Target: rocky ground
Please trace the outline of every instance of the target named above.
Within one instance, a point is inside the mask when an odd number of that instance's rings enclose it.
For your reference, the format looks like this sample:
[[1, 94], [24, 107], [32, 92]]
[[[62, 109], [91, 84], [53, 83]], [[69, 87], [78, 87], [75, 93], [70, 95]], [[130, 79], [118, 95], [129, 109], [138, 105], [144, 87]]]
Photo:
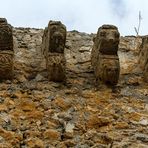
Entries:
[[70, 147], [79, 148], [148, 148], [148, 85], [143, 81], [142, 72], [138, 65], [139, 46], [140, 40], [133, 37], [121, 37], [119, 54], [121, 67], [121, 74], [119, 84], [115, 87], [109, 87], [102, 85], [96, 88], [95, 80], [90, 61], [91, 48], [93, 44], [92, 39], [94, 35], [92, 34], [80, 33], [76, 31], [68, 32], [65, 53], [67, 61], [67, 85], [64, 84], [49, 82], [47, 78], [47, 72], [45, 66], [45, 60], [41, 53], [41, 46], [43, 31], [42, 29], [20, 28], [13, 28], [15, 50], [14, 73], [14, 78], [12, 81], [8, 80], [0, 82], [0, 148], [66, 148]]

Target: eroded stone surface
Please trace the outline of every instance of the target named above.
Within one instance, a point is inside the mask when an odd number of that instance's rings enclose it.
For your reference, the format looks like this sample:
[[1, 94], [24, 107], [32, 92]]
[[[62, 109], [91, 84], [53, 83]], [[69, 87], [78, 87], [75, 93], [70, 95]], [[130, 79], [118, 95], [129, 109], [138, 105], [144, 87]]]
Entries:
[[[147, 100], [148, 92], [148, 87], [143, 81], [141, 71], [137, 69], [139, 56], [133, 45], [129, 44], [127, 46], [128, 50], [123, 48], [123, 44], [125, 45], [129, 37], [121, 37], [119, 52], [122, 73], [117, 86], [114, 88], [105, 87], [104, 85], [97, 89], [95, 88], [94, 83], [95, 78], [91, 66], [91, 50], [94, 42], [92, 41], [94, 34], [81, 33], [77, 31], [73, 31], [67, 32], [65, 55], [67, 62], [67, 86], [57, 83], [49, 81], [47, 77], [46, 63], [41, 53], [41, 48], [43, 32], [43, 29], [23, 28], [13, 28], [15, 57], [14, 66], [15, 77], [12, 82], [7, 80], [0, 83], [0, 147], [8, 148], [19, 147], [17, 148], [39, 147], [60, 148], [75, 147], [79, 148], [102, 147], [111, 147], [115, 148], [126, 147], [147, 147], [148, 111], [148, 104]], [[132, 43], [132, 38], [129, 39]]]
[[65, 74], [66, 62], [64, 52], [66, 40], [66, 27], [59, 21], [50, 21], [48, 25], [49, 26], [45, 28], [43, 38], [42, 48], [42, 52], [44, 55], [46, 59], [46, 65], [48, 72], [48, 76], [49, 80], [54, 81], [65, 81], [66, 77]]
[[95, 77], [96, 75], [96, 80], [106, 83], [114, 85], [118, 83], [119, 75], [120, 71], [120, 67], [119, 60], [117, 53], [118, 49], [119, 39], [120, 34], [119, 33], [117, 27], [110, 25], [103, 25], [103, 26], [99, 28], [96, 36], [94, 39], [94, 45], [92, 51], [92, 55], [91, 59], [92, 65], [94, 69]]

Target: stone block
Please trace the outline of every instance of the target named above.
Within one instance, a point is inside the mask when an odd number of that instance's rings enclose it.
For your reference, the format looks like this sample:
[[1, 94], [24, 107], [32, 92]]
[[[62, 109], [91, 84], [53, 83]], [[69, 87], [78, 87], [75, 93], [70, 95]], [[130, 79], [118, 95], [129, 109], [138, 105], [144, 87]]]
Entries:
[[11, 51], [0, 51], [0, 79], [12, 79], [13, 75], [13, 52]]
[[96, 37], [95, 36], [93, 40], [94, 42], [93, 48], [91, 54], [91, 59], [92, 67], [93, 67], [96, 79], [96, 80], [101, 81], [106, 84], [116, 85], [118, 82], [120, 70], [120, 66], [119, 61], [118, 54], [117, 54], [119, 42], [119, 37], [120, 35], [116, 26], [110, 25], [103, 25], [103, 26], [99, 28]]
[[0, 79], [11, 79], [13, 75], [13, 59], [14, 55], [13, 46], [13, 42], [12, 27], [8, 24], [6, 19], [2, 18], [0, 18]]
[[106, 83], [104, 84], [109, 84], [116, 85], [118, 82], [120, 71], [120, 67], [119, 60], [118, 56], [114, 55], [104, 55], [100, 54], [98, 58], [98, 62], [97, 67], [95, 73], [96, 79], [97, 77], [98, 82], [100, 81]]
[[56, 81], [60, 82], [61, 81], [65, 81], [66, 78], [65, 73], [66, 61], [64, 53], [64, 51], [66, 40], [66, 27], [59, 21], [50, 21], [48, 25], [49, 26], [45, 28], [42, 40], [42, 52], [44, 56], [46, 59], [46, 65], [48, 73], [48, 77], [50, 81]]
[[66, 62], [64, 54], [54, 53], [50, 53], [46, 59], [46, 65], [48, 73], [48, 79], [51, 81], [60, 82], [65, 81], [66, 77], [65, 72]]

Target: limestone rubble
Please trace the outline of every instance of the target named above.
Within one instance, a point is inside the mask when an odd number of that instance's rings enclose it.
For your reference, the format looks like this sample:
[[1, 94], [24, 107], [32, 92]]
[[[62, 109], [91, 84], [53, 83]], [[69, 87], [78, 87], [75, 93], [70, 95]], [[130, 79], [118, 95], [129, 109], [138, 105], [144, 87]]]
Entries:
[[49, 81], [46, 67], [46, 62], [41, 52], [42, 37], [44, 30], [42, 29], [24, 28], [13, 28], [14, 42], [14, 79], [11, 81], [7, 80], [0, 83], [0, 147], [7, 148], [47, 148], [65, 148], [69, 147], [78, 148], [97, 148], [95, 147], [108, 148], [110, 147], [115, 148], [147, 148], [148, 138], [148, 86], [143, 79], [140, 66], [138, 66], [139, 56], [134, 44], [130, 44], [136, 37], [121, 37], [118, 54], [119, 54], [121, 73], [117, 87], [108, 87], [102, 84], [97, 90], [94, 84], [95, 79], [91, 65], [91, 51], [93, 44], [93, 40], [94, 34], [88, 34], [75, 31], [67, 32], [66, 46], [65, 50], [67, 82], [66, 86], [60, 83], [51, 82]]

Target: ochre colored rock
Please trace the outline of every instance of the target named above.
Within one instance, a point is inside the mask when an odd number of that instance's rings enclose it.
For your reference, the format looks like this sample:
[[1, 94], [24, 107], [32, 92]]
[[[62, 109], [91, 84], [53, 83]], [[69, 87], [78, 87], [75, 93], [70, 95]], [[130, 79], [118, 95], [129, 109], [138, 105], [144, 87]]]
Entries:
[[46, 130], [43, 134], [44, 138], [51, 140], [60, 140], [60, 133], [58, 131], [51, 129]]
[[42, 52], [44, 56], [46, 59], [46, 65], [48, 73], [48, 76], [49, 80], [54, 81], [65, 81], [66, 78], [65, 73], [66, 59], [65, 61], [64, 51], [66, 40], [66, 27], [59, 21], [50, 21], [48, 25], [49, 26], [45, 28], [42, 40]]
[[6, 105], [0, 104], [0, 111], [7, 111], [7, 109], [8, 109]]
[[25, 114], [27, 119], [32, 119], [37, 120], [38, 119], [42, 119], [44, 114], [43, 113], [43, 112], [36, 110], [30, 112], [26, 112], [26, 114]]
[[107, 126], [108, 124], [112, 122], [112, 119], [111, 119], [107, 117], [103, 117], [95, 115], [91, 115], [88, 120], [87, 125], [87, 127], [92, 129], [93, 128], [99, 128], [103, 126]]
[[43, 141], [38, 138], [31, 138], [26, 142], [28, 147], [33, 148], [37, 147], [40, 148], [44, 148], [44, 144]]
[[119, 58], [118, 57], [117, 50], [118, 52], [119, 37], [120, 35], [118, 31], [117, 27], [116, 27], [112, 25], [103, 25], [103, 26], [99, 28], [96, 36], [94, 39], [94, 43], [93, 48], [91, 54], [91, 61], [94, 71], [96, 79], [96, 80], [101, 81], [104, 83], [109, 84], [116, 85], [118, 82], [120, 70]]
[[18, 105], [18, 109], [19, 108], [25, 112], [30, 112], [35, 110], [35, 106], [36, 107], [34, 102], [33, 101], [29, 101], [27, 98], [26, 101], [24, 97], [24, 101], [22, 98]]
[[126, 122], [118, 122], [115, 124], [115, 128], [120, 129], [128, 129], [129, 127], [128, 123]]
[[10, 131], [8, 131], [2, 128], [0, 128], [0, 133], [1, 137], [5, 139], [5, 140], [11, 142], [9, 143], [16, 146], [17, 144], [18, 146], [18, 142], [19, 144], [22, 139], [22, 136], [20, 134]]
[[6, 19], [2, 18], [0, 18], [0, 79], [11, 79], [13, 75], [13, 58], [14, 54], [13, 49], [13, 42], [12, 27], [8, 24]]
[[71, 102], [66, 100], [62, 98], [56, 98], [54, 102], [55, 106], [61, 108], [62, 110], [66, 110], [70, 108], [71, 106]]

